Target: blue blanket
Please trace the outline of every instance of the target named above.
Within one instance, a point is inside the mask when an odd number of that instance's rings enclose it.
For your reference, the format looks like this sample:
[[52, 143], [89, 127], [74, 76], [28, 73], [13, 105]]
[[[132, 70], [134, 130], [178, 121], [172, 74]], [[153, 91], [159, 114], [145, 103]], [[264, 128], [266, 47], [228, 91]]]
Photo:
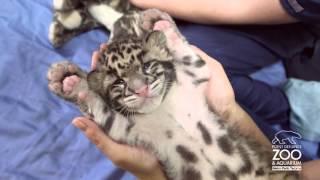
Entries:
[[[8, 0], [1, 1], [0, 8], [0, 86], [0, 161], [0, 179], [53, 180], [59, 179], [64, 180], [78, 179], [89, 180], [96, 179], [127, 180], [134, 179], [133, 176], [118, 169], [109, 161], [74, 127], [70, 123], [72, 119], [81, 114], [75, 107], [58, 98], [48, 91], [46, 75], [49, 65], [63, 59], [69, 59], [85, 69], [89, 69], [91, 54], [101, 43], [106, 41], [107, 35], [100, 30], [96, 30], [83, 34], [69, 42], [62, 49], [54, 49], [50, 44], [47, 37], [49, 25], [52, 19], [51, 0]], [[316, 146], [310, 143], [307, 154], [311, 157], [315, 157]]]

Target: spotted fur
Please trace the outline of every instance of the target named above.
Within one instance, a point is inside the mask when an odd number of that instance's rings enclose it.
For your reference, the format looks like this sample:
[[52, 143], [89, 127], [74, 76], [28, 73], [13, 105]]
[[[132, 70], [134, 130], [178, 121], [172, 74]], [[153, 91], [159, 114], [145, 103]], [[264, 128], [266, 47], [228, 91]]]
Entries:
[[[209, 70], [204, 61], [194, 53], [188, 43], [180, 34], [171, 18], [166, 14], [155, 9], [140, 12], [135, 11], [108, 22], [114, 22], [113, 35], [109, 43], [108, 49], [104, 52], [98, 62], [97, 69], [87, 74], [75, 65], [68, 62], [61, 62], [53, 65], [48, 74], [49, 86], [52, 91], [64, 99], [78, 104], [85, 113], [91, 115], [94, 119], [109, 136], [116, 141], [134, 146], [144, 147], [158, 158], [168, 179], [173, 180], [206, 180], [210, 179], [217, 180], [247, 180], [251, 179], [264, 180], [278, 180], [298, 179], [295, 173], [270, 172], [271, 153], [261, 146], [255, 146], [255, 142], [251, 139], [237, 134], [236, 130], [223, 122], [208, 106], [204, 93], [209, 76]], [[66, 76], [76, 75], [81, 79], [70, 94], [64, 93], [60, 85]], [[153, 30], [154, 24], [162, 21], [170, 22], [170, 27], [164, 28], [162, 32]], [[87, 100], [79, 102], [76, 97], [78, 93], [83, 91], [87, 93]], [[55, 4], [69, 4], [64, 10], [69, 11], [78, 5], [71, 5], [66, 1]], [[99, 2], [104, 6], [114, 2], [110, 1]], [[92, 2], [96, 5], [98, 1], [87, 1], [89, 7]], [[107, 15], [98, 19], [108, 19]], [[147, 91], [149, 92], [148, 96], [143, 95]], [[80, 3], [83, 7], [86, 3]]]

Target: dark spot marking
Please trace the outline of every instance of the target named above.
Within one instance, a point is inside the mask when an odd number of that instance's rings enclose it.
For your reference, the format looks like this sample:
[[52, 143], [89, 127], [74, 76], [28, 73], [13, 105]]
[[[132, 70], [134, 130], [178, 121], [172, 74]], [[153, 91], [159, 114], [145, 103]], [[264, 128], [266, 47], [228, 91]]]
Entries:
[[123, 69], [125, 69], [125, 65], [124, 67], [123, 65], [119, 63], [117, 64], [118, 68]]
[[188, 70], [184, 70], [184, 74], [185, 73], [190, 76], [193, 77], [195, 77], [195, 74], [192, 72]]
[[189, 56], [185, 56], [184, 58], [183, 56], [182, 63], [187, 66], [191, 65], [191, 57]]
[[124, 57], [124, 56], [122, 52], [118, 52], [119, 56], [121, 56], [122, 60]]
[[168, 139], [172, 139], [173, 136], [173, 132], [169, 130], [168, 129], [165, 133]]
[[209, 81], [209, 79], [207, 78], [200, 78], [202, 79], [198, 79], [193, 82], [193, 84], [197, 86], [201, 84], [202, 83]]
[[128, 135], [133, 127], [134, 127], [135, 123], [131, 120], [129, 118], [129, 123], [126, 129], [126, 134]]
[[224, 135], [222, 136], [217, 139], [218, 145], [222, 150], [225, 153], [229, 155], [231, 155], [232, 154], [234, 150], [233, 149], [233, 145], [228, 136], [226, 135]]
[[183, 167], [182, 170], [182, 180], [201, 180], [202, 178], [200, 172], [195, 169], [192, 167]]
[[141, 61], [142, 61], [143, 57], [145, 54], [142, 50], [137, 56], [138, 60]]
[[158, 77], [165, 74], [163, 73], [165, 72], [158, 72], [160, 73], [156, 73], [157, 78]]
[[207, 128], [200, 122], [199, 123], [198, 121], [197, 126], [200, 131], [202, 135], [203, 141], [204, 139], [205, 144], [209, 145], [212, 144], [212, 139], [210, 134]]
[[107, 52], [116, 52], [117, 50], [117, 48], [113, 47], [110, 48], [109, 46], [109, 51]]
[[118, 57], [114, 55], [113, 55], [111, 59], [114, 64], [118, 59]]
[[264, 176], [265, 174], [265, 172], [263, 168], [261, 167], [255, 171], [255, 175], [258, 176]]
[[191, 114], [189, 112], [187, 116], [190, 117], [191, 117]]
[[253, 168], [253, 166], [248, 153], [246, 149], [241, 145], [239, 143], [238, 147], [239, 153], [241, 157], [244, 164], [240, 169], [239, 172], [241, 174], [250, 174], [252, 172]]
[[179, 145], [176, 148], [176, 150], [179, 154], [186, 162], [195, 163], [199, 160], [198, 159], [196, 155], [192, 152], [188, 150], [185, 146]]
[[134, 45], [130, 47], [134, 49], [136, 50], [140, 48], [141, 47], [137, 45]]
[[213, 165], [213, 163], [204, 152], [204, 150], [202, 149], [200, 150], [202, 155], [209, 164]]
[[132, 49], [131, 48], [127, 48], [127, 51], [126, 51], [129, 55], [131, 53]]
[[135, 56], [133, 55], [131, 55], [131, 60], [135, 61], [133, 60], [135, 60]]
[[106, 134], [108, 134], [110, 130], [111, 129], [115, 119], [114, 113], [111, 112], [109, 116], [107, 118], [106, 123], [104, 127], [104, 130]]
[[235, 173], [233, 173], [225, 164], [221, 164], [219, 168], [215, 170], [214, 175], [214, 177], [218, 180], [226, 179], [231, 180], [238, 180], [238, 178]]
[[200, 59], [195, 62], [195, 66], [199, 68], [205, 65], [205, 61], [201, 59]]

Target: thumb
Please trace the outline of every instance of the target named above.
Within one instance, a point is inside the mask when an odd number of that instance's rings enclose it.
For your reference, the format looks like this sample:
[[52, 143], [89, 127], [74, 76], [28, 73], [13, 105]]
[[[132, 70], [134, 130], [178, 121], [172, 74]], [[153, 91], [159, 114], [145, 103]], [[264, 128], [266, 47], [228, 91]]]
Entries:
[[97, 124], [93, 122], [93, 121], [83, 117], [77, 117], [79, 118], [75, 118], [72, 122], [72, 124], [78, 128], [86, 135], [89, 140], [93, 143], [107, 156], [108, 156], [111, 160], [114, 155], [115, 154], [119, 154], [116, 152], [122, 151], [123, 146], [117, 143], [116, 143], [111, 139], [99, 128]]
[[134, 148], [123, 144], [119, 144], [115, 142], [106, 135], [104, 133], [93, 121], [83, 117], [78, 117], [71, 122], [77, 127], [82, 130], [89, 140], [97, 146], [113, 163], [121, 167], [134, 173], [139, 169], [146, 171], [150, 171], [157, 165], [157, 159], [151, 154], [140, 148]]

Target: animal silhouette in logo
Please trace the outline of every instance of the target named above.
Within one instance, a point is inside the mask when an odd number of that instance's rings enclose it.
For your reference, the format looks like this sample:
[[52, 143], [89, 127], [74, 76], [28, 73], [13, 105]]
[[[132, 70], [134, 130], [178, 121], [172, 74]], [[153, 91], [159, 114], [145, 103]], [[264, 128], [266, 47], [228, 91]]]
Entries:
[[296, 139], [300, 139], [302, 138], [300, 134], [296, 132], [292, 131], [289, 131], [284, 130], [277, 132], [275, 135], [274, 139], [272, 140], [272, 144], [286, 144], [286, 142], [289, 142], [291, 144], [297, 144]]

